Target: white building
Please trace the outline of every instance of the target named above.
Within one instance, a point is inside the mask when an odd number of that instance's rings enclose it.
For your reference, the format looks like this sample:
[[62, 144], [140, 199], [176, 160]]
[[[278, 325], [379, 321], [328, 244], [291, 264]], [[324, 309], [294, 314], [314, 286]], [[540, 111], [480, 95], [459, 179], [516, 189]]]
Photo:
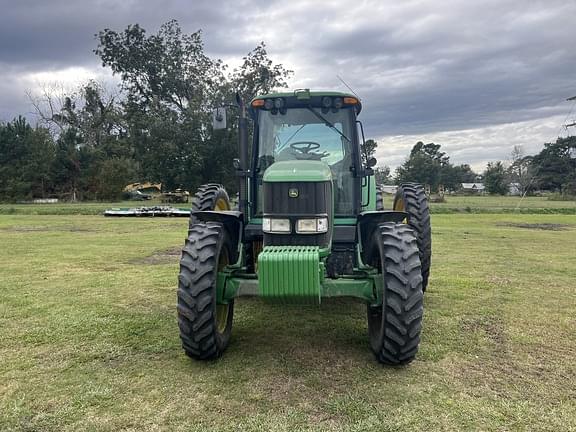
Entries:
[[472, 193], [483, 194], [485, 190], [485, 187], [483, 183], [463, 183], [461, 184], [462, 188], [462, 191]]

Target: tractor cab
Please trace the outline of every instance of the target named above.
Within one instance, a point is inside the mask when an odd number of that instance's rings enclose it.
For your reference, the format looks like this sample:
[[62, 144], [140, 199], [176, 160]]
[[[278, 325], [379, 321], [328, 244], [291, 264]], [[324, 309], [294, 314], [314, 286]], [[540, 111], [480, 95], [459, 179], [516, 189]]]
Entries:
[[334, 214], [340, 216], [351, 216], [358, 212], [360, 207], [360, 194], [355, 194], [355, 190], [361, 190], [357, 175], [364, 171], [360, 163], [359, 141], [356, 116], [362, 109], [359, 100], [352, 95], [333, 93], [311, 93], [306, 90], [291, 94], [287, 93], [268, 95], [256, 98], [251, 102], [252, 114], [255, 124], [253, 143], [253, 173], [255, 205], [253, 215], [262, 214], [263, 208], [262, 185], [266, 172], [270, 168], [291, 167], [296, 170], [295, 181], [299, 170], [304, 169], [321, 171], [329, 169], [334, 195]]

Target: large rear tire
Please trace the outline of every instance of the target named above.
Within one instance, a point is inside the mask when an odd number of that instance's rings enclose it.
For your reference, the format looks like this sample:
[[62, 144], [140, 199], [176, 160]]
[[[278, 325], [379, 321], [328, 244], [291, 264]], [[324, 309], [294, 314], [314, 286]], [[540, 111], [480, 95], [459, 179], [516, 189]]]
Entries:
[[402, 365], [410, 363], [415, 357], [419, 346], [423, 312], [422, 278], [416, 238], [412, 229], [405, 224], [383, 223], [376, 229], [371, 250], [370, 264], [380, 269], [383, 280], [382, 304], [377, 306], [368, 305], [367, 311], [369, 336], [371, 347], [377, 359], [381, 363], [391, 365]]
[[378, 211], [383, 211], [384, 209], [384, 193], [382, 188], [383, 187], [379, 185], [377, 186], [376, 187], [376, 201], [375, 210]]
[[227, 304], [217, 304], [217, 275], [230, 261], [233, 256], [231, 243], [224, 228], [219, 223], [193, 224], [189, 231], [189, 235], [182, 252], [178, 282], [178, 303], [177, 308], [180, 337], [184, 351], [189, 357], [200, 360], [208, 360], [220, 357], [229, 344], [233, 318], [234, 301]]
[[393, 209], [397, 211], [403, 211], [408, 213], [408, 224], [414, 231], [416, 235], [422, 270], [422, 285], [423, 291], [426, 291], [430, 272], [432, 244], [431, 235], [431, 228], [429, 206], [427, 197], [423, 187], [419, 184], [413, 183], [406, 183], [399, 186], [394, 200]]
[[[200, 186], [192, 198], [191, 209], [192, 212], [197, 211], [223, 211], [230, 210], [231, 208], [230, 200], [228, 194], [225, 189], [221, 184], [215, 184], [211, 183], [209, 184], [205, 184]], [[200, 222], [198, 218], [191, 213], [190, 218], [189, 226], [192, 227], [192, 225]]]

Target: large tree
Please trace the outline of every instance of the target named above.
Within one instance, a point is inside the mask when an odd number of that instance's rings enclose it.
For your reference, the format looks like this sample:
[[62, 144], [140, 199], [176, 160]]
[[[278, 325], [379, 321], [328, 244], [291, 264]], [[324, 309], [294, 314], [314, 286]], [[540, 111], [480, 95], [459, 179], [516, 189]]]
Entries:
[[558, 138], [555, 143], [546, 143], [543, 150], [532, 159], [532, 167], [540, 188], [544, 190], [548, 190], [560, 192], [567, 194], [576, 194], [576, 136], [562, 138]]
[[192, 112], [198, 114], [206, 112], [205, 108], [213, 101], [218, 92], [220, 84], [224, 79], [221, 60], [212, 60], [205, 54], [200, 30], [191, 34], [183, 34], [178, 22], [173, 20], [162, 25], [157, 34], [148, 36], [145, 30], [137, 24], [128, 26], [124, 31], [118, 32], [107, 28], [96, 35], [100, 43], [94, 51], [100, 58], [103, 65], [111, 68], [114, 74], [120, 75], [123, 87], [131, 95], [131, 102], [138, 104], [144, 108], [152, 109], [159, 105], [167, 107], [181, 115], [185, 115]]
[[237, 154], [237, 131], [235, 124], [237, 113], [229, 112], [229, 130], [213, 131], [209, 125], [212, 108], [233, 102], [237, 91], [246, 102], [258, 93], [265, 93], [286, 85], [286, 78], [292, 73], [281, 65], [275, 64], [268, 56], [263, 42], [244, 58], [241, 66], [228, 75], [224, 72], [227, 67], [219, 60], [205, 55], [201, 31], [185, 35], [176, 21], [170, 21], [162, 26], [157, 34], [147, 35], [145, 30], [137, 25], [128, 26], [122, 33], [107, 28], [97, 35], [99, 43], [95, 51], [104, 65], [120, 76], [126, 97], [124, 108], [129, 134], [142, 167], [143, 174], [150, 180], [162, 181], [167, 190], [182, 186], [193, 190], [198, 184], [210, 181], [223, 182], [230, 190], [236, 187], [231, 161]]
[[105, 29], [97, 34], [98, 45], [94, 51], [121, 81], [119, 95], [110, 95], [96, 82], [88, 82], [75, 92], [56, 94], [48, 89], [38, 98], [31, 98], [43, 127], [33, 128], [22, 118], [7, 124], [0, 124], [0, 200], [51, 195], [81, 199], [111, 199], [117, 197], [125, 183], [140, 180], [161, 181], [168, 190], [183, 187], [192, 190], [201, 183], [212, 181], [223, 183], [232, 193], [237, 186], [232, 161], [237, 155], [238, 130], [237, 125], [238, 111], [233, 109], [228, 112], [229, 126], [226, 130], [213, 130], [210, 125], [212, 108], [234, 104], [236, 92], [246, 103], [256, 95], [287, 86], [286, 81], [292, 72], [270, 60], [263, 41], [243, 58], [241, 65], [229, 73], [221, 60], [209, 57], [204, 50], [201, 31], [186, 35], [175, 20], [164, 24], [156, 34], [149, 34], [137, 24], [120, 31]]
[[435, 191], [441, 185], [450, 190], [456, 190], [460, 189], [463, 182], [474, 182], [477, 176], [467, 164], [455, 166], [450, 163], [449, 157], [445, 152], [441, 151], [441, 145], [432, 143], [425, 144], [419, 140], [412, 149], [409, 156], [402, 166], [398, 167], [396, 171], [396, 183], [413, 182], [430, 185], [431, 190]]
[[375, 140], [371, 139], [367, 139], [364, 143], [361, 144], [361, 157], [363, 164], [366, 164], [369, 159], [373, 157], [374, 157], [378, 144]]
[[105, 168], [110, 160], [122, 161], [124, 169], [120, 170], [120, 174], [126, 182], [137, 180], [138, 163], [134, 160], [134, 150], [129, 140], [122, 109], [118, 104], [116, 96], [108, 93], [96, 82], [90, 81], [80, 86], [77, 91], [58, 96], [45, 92], [43, 96], [32, 100], [41, 122], [54, 132], [56, 144], [55, 156], [52, 167], [52, 175], [57, 186], [56, 191], [60, 196], [73, 199], [113, 199], [120, 196], [122, 188], [115, 194], [109, 194], [110, 188], [105, 184], [112, 179]]
[[501, 161], [497, 161], [495, 162], [491, 162], [487, 164], [487, 167], [484, 173], [484, 180], [486, 191], [491, 194], [495, 194], [504, 195], [509, 192], [509, 182], [507, 174], [506, 169]]
[[249, 101], [257, 95], [269, 93], [276, 89], [287, 87], [286, 81], [294, 72], [287, 69], [281, 64], [275, 64], [268, 56], [265, 43], [261, 42], [256, 47], [243, 58], [243, 62], [241, 66], [233, 71], [227, 78], [227, 81], [222, 87], [230, 93], [224, 95], [225, 98], [230, 98], [231, 94], [238, 92], [245, 101]]
[[449, 164], [449, 158], [444, 152], [440, 151], [440, 145], [432, 143], [425, 144], [419, 140], [413, 147], [408, 158], [403, 165], [397, 168], [396, 173], [396, 179], [398, 183], [413, 182], [430, 185], [433, 190], [437, 189], [442, 180], [442, 169]]

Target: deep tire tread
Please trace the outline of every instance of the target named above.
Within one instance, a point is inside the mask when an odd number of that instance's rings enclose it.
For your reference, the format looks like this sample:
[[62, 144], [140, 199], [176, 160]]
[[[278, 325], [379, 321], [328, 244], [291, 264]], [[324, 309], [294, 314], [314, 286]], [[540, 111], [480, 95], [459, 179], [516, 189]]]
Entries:
[[373, 318], [372, 324], [369, 318], [369, 328], [372, 344], [372, 348], [379, 362], [391, 365], [402, 365], [411, 362], [415, 357], [419, 346], [423, 312], [423, 301], [422, 280], [418, 246], [415, 234], [409, 226], [404, 224], [387, 223], [379, 225], [374, 241], [380, 242], [379, 247], [374, 249], [380, 253], [381, 267], [384, 280], [383, 306], [368, 306], [368, 316]]
[[216, 316], [216, 285], [218, 256], [222, 247], [226, 247], [225, 242], [224, 231], [221, 225], [216, 223], [196, 224], [190, 228], [189, 236], [183, 249], [180, 263], [179, 284], [177, 295], [178, 301], [177, 309], [180, 337], [184, 351], [191, 358], [202, 360], [208, 360], [220, 357], [228, 344], [231, 327], [233, 311], [233, 304], [231, 304], [226, 329], [223, 334], [219, 334]]
[[378, 211], [383, 211], [384, 209], [384, 198], [383, 200], [384, 194], [383, 189], [381, 185], [377, 185], [376, 188], [376, 199], [375, 210]]
[[[228, 203], [228, 207], [230, 207], [230, 200], [228, 194], [222, 184], [210, 183], [200, 186], [192, 198], [191, 209], [192, 212], [197, 211], [210, 211], [214, 210], [216, 203], [219, 199], [223, 199]], [[192, 226], [200, 222], [192, 213], [190, 216], [189, 229], [192, 229]]]
[[427, 197], [423, 187], [419, 184], [415, 183], [404, 183], [399, 187], [394, 200], [394, 209], [397, 202], [401, 197], [405, 204], [405, 209], [408, 214], [408, 224], [416, 233], [422, 272], [423, 283], [422, 281], [423, 292], [427, 288], [430, 271], [431, 263], [432, 242], [431, 237], [431, 228], [429, 206]]

